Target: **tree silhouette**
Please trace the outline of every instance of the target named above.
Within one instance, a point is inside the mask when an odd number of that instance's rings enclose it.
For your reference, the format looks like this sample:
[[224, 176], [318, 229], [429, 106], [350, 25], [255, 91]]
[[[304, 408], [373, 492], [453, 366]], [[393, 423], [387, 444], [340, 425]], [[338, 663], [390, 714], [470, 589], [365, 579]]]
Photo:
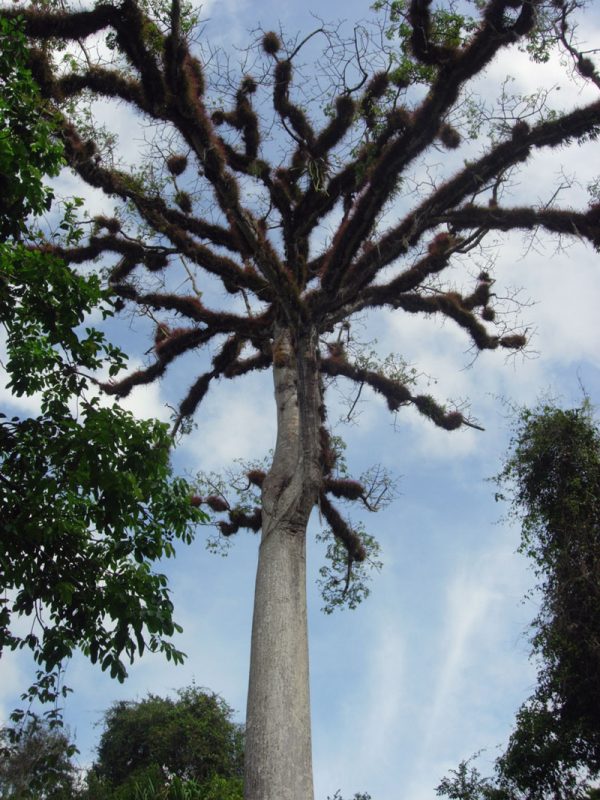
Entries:
[[[367, 556], [364, 540], [336, 508], [335, 499], [368, 501], [369, 488], [336, 473], [336, 450], [326, 423], [324, 381], [342, 378], [382, 395], [392, 413], [411, 405], [435, 424], [450, 431], [471, 423], [459, 409], [446, 408], [427, 395], [417, 394], [408, 378], [353, 358], [345, 343], [349, 322], [357, 313], [383, 309], [448, 318], [462, 328], [476, 350], [523, 348], [526, 335], [502, 327], [495, 318], [491, 275], [483, 270], [470, 290], [458, 291], [452, 284], [448, 269], [492, 231], [543, 230], [600, 244], [600, 205], [581, 210], [544, 205], [513, 206], [502, 203], [507, 176], [537, 152], [594, 137], [600, 128], [600, 101], [550, 115], [542, 105], [526, 119], [505, 119], [478, 156], [470, 149], [451, 177], [410, 198], [390, 223], [382, 222], [407, 175], [432, 152], [459, 150], [463, 141], [456, 122], [466, 89], [499, 52], [526, 39], [539, 59], [550, 41], [565, 47], [581, 77], [600, 85], [592, 60], [576, 50], [570, 37], [569, 15], [578, 4], [561, 0], [486, 0], [473, 20], [425, 0], [388, 3], [401, 36], [398, 59], [372, 72], [358, 46], [353, 69], [333, 70], [330, 90], [308, 114], [293, 70], [304, 42], [286, 45], [278, 34], [266, 32], [251, 52], [253, 65], [233, 90], [211, 51], [191, 45], [189, 10], [172, 0], [167, 13], [127, 0], [119, 4], [101, 3], [91, 10], [3, 9], [3, 16], [22, 16], [30, 43], [30, 65], [51, 113], [57, 117], [68, 163], [86, 184], [117, 200], [120, 210], [114, 217], [99, 216], [86, 243], [72, 247], [46, 243], [45, 249], [76, 265], [100, 258], [111, 264], [109, 282], [121, 302], [153, 314], [158, 321], [151, 363], [103, 389], [119, 398], [161, 377], [180, 355], [206, 346], [213, 356], [208, 369], [195, 378], [178, 406], [176, 429], [191, 417], [213, 384], [258, 370], [272, 370], [277, 411], [277, 440], [270, 468], [250, 470], [247, 479], [261, 490], [261, 508], [232, 507], [218, 494], [193, 500], [224, 514], [219, 530], [227, 537], [241, 528], [262, 531], [256, 587], [248, 707], [245, 793], [248, 800], [312, 799], [305, 585], [305, 537], [309, 515], [316, 504], [347, 557], [348, 573]], [[126, 168], [116, 160], [111, 140], [78, 111], [77, 101], [91, 97], [120, 101], [140, 114], [157, 130], [155, 152], [163, 154], [142, 168]], [[231, 300], [216, 309], [207, 302], [199, 281], [217, 281]], [[333, 60], [338, 42], [328, 39], [328, 52]], [[64, 43], [57, 56], [47, 45]], [[186, 290], [175, 276], [183, 268]], [[78, 45], [85, 57], [69, 55]]]

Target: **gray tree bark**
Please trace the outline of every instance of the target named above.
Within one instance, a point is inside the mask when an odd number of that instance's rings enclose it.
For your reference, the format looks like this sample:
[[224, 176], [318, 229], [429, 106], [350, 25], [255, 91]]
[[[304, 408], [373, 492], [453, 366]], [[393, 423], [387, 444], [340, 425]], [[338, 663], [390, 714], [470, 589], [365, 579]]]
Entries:
[[246, 727], [245, 782], [245, 800], [313, 800], [306, 589], [306, 530], [310, 514], [317, 497], [321, 478], [319, 436], [321, 401], [317, 362], [317, 335], [312, 330], [295, 339], [289, 330], [280, 330], [274, 342], [274, 377], [278, 429], [273, 463], [263, 485], [263, 521], [256, 580]]

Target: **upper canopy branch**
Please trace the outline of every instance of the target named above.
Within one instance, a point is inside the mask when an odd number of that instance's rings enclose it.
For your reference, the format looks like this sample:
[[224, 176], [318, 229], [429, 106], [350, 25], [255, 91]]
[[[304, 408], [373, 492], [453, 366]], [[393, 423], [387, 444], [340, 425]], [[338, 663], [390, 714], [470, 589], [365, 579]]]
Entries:
[[73, 72], [59, 78], [54, 78], [47, 55], [41, 50], [31, 50], [30, 55], [30, 66], [39, 84], [43, 89], [45, 96], [54, 100], [59, 103], [86, 90], [111, 98], [117, 98], [125, 101], [141, 111], [157, 119], [156, 111], [148, 102], [142, 86], [139, 82], [122, 74], [115, 70], [111, 70], [95, 65], [83, 72]]
[[26, 35], [31, 38], [45, 41], [53, 39], [81, 40], [109, 27], [115, 30], [119, 48], [125, 54], [132, 65], [139, 71], [145, 98], [145, 104], [158, 107], [164, 102], [165, 87], [157, 60], [144, 41], [143, 32], [147, 29], [148, 21], [139, 7], [133, 0], [125, 0], [119, 5], [101, 3], [91, 10], [76, 12], [54, 11], [41, 11], [37, 8], [21, 9], [2, 9], [2, 16], [23, 19]]
[[507, 231], [515, 229], [531, 230], [539, 226], [552, 233], [573, 235], [587, 239], [598, 249], [600, 248], [600, 209], [596, 204], [586, 212], [578, 212], [568, 209], [535, 209], [529, 206], [519, 208], [485, 207], [471, 205], [440, 215], [440, 221], [449, 224], [456, 231], [476, 228]]
[[[418, 243], [424, 232], [437, 226], [451, 214], [457, 206], [469, 199], [480, 189], [511, 166], [527, 159], [534, 148], [552, 147], [574, 138], [591, 135], [600, 127], [600, 102], [596, 102], [549, 121], [543, 122], [531, 129], [525, 122], [516, 122], [511, 139], [500, 143], [479, 159], [469, 163], [453, 178], [443, 184], [402, 220], [399, 224], [370, 245], [344, 274], [344, 286], [335, 296], [335, 303], [341, 305], [369, 285], [381, 270]], [[504, 217], [507, 226], [510, 219], [512, 228], [530, 228], [539, 223], [532, 217], [514, 215]], [[476, 216], [470, 228], [484, 227]], [[466, 222], [470, 206], [466, 206], [461, 213]], [[584, 225], [584, 231], [589, 231], [593, 242], [593, 228]], [[593, 226], [593, 217], [588, 220]]]
[[210, 311], [196, 296], [154, 292], [146, 293], [139, 293], [131, 284], [113, 284], [115, 293], [140, 305], [159, 310], [174, 311], [191, 320], [205, 324], [211, 337], [220, 333], [227, 333], [232, 332], [251, 340], [260, 341], [271, 322], [273, 312], [269, 310], [260, 315], [249, 317], [226, 312]]
[[93, 10], [72, 12], [60, 11], [43, 11], [38, 8], [2, 8], [2, 16], [8, 19], [23, 20], [26, 35], [33, 39], [49, 40], [54, 38], [71, 40], [82, 39], [110, 26], [117, 27], [121, 20], [121, 15], [117, 6], [106, 3], [99, 3]]
[[[48, 243], [33, 248], [45, 253], [49, 253], [71, 264], [85, 263], [105, 253], [113, 252], [121, 254], [124, 258], [119, 262], [133, 266], [143, 263], [152, 271], [165, 263], [169, 249], [162, 247], [144, 246], [138, 242], [118, 238], [114, 235], [104, 236], [98, 236], [92, 235], [86, 245], [71, 247], [65, 247]], [[107, 220], [108, 225], [114, 221]]]
[[342, 376], [361, 384], [367, 384], [376, 392], [385, 397], [388, 407], [392, 411], [397, 411], [401, 406], [412, 404], [418, 409], [420, 413], [432, 420], [437, 426], [450, 430], [456, 429], [463, 425], [473, 425], [458, 411], [452, 411], [448, 412], [431, 397], [427, 395], [413, 395], [405, 384], [374, 371], [351, 364], [343, 358], [337, 357], [321, 358], [320, 367], [323, 373], [333, 377]]
[[[133, 0], [126, 0], [120, 7], [102, 6], [93, 11], [77, 14], [25, 12], [26, 33], [34, 38], [81, 38], [111, 26], [115, 29], [119, 47], [140, 75], [141, 84], [133, 84], [128, 88], [124, 79], [118, 79], [114, 74], [88, 72], [85, 77], [71, 76], [62, 81], [63, 88], [75, 92], [86, 85], [98, 89], [104, 79], [105, 93], [124, 97], [158, 118], [173, 122], [202, 165], [204, 175], [212, 187], [221, 210], [228, 221], [236, 249], [246, 258], [250, 258], [269, 283], [279, 289], [278, 300], [291, 320], [303, 316], [296, 287], [250, 211], [242, 206], [237, 182], [228, 169], [225, 149], [205, 108], [203, 100], [204, 80], [202, 66], [189, 52], [187, 45], [179, 33], [177, 3], [172, 6], [172, 35], [161, 38], [165, 61], [164, 70], [142, 34], [149, 22]], [[136, 200], [114, 173], [91, 166], [80, 158], [74, 158], [75, 129], [67, 123], [64, 127], [71, 162], [86, 181], [110, 193]], [[237, 120], [242, 129], [248, 155], [254, 155], [258, 147], [258, 125], [247, 98], [249, 86], [238, 95]], [[210, 269], [215, 267], [216, 258], [207, 258], [207, 253], [194, 248], [190, 242], [185, 242], [188, 256], [197, 260], [201, 266]], [[138, 209], [145, 219], [156, 226], [147, 204], [139, 203]], [[61, 86], [54, 76], [47, 76], [45, 80], [58, 95]], [[255, 281], [249, 281], [241, 274], [239, 283], [246, 288], [258, 288]], [[178, 230], [178, 247], [184, 238]], [[164, 232], [173, 237], [171, 228]]]
[[[513, 42], [528, 31], [534, 23], [533, 6], [540, 2], [525, 0], [519, 19], [511, 26], [499, 26], [495, 14], [484, 15], [484, 23], [464, 49], [455, 48], [445, 56], [432, 86], [426, 98], [411, 116], [390, 112], [387, 118], [387, 124], [377, 143], [364, 156], [369, 158], [368, 176], [357, 189], [357, 197], [349, 214], [338, 230], [324, 264], [324, 282], [333, 293], [344, 283], [347, 266], [355, 256], [364, 240], [371, 232], [378, 216], [391, 194], [402, 171], [430, 146], [439, 133], [447, 113], [455, 103], [464, 84], [482, 70], [502, 47]], [[429, 1], [413, 0], [410, 18], [415, 39], [419, 41], [418, 50], [423, 51], [423, 32], [427, 25]], [[493, 2], [489, 7], [506, 9], [515, 3]]]
[[246, 288], [265, 299], [269, 293], [269, 286], [252, 268], [242, 267], [231, 259], [196, 241], [190, 236], [190, 232], [206, 237], [216, 245], [226, 245], [239, 251], [231, 234], [219, 226], [211, 225], [201, 220], [182, 225], [182, 213], [168, 207], [163, 199], [155, 194], [149, 195], [144, 192], [138, 181], [126, 173], [102, 167], [94, 158], [97, 147], [91, 140], [83, 141], [73, 124], [63, 118], [61, 131], [65, 146], [65, 152], [69, 163], [89, 185], [102, 189], [108, 195], [116, 195], [133, 203], [143, 219], [161, 236], [166, 236], [178, 252], [186, 256], [199, 266], [218, 276], [227, 290], [234, 293]]
[[[191, 55], [184, 40], [171, 37], [167, 43], [166, 51], [167, 67], [166, 71], [171, 90], [169, 116], [202, 165], [204, 175], [212, 186], [221, 211], [227, 219], [241, 254], [246, 259], [251, 259], [258, 270], [274, 289], [277, 301], [286, 317], [291, 321], [304, 317], [299, 299], [298, 289], [292, 276], [285, 268], [253, 213], [242, 205], [238, 182], [229, 169], [228, 156], [223, 141], [216, 132], [214, 120], [207, 112], [203, 98], [205, 89], [203, 70], [198, 60]], [[240, 89], [235, 115], [229, 118], [243, 129], [247, 149], [258, 149], [257, 134], [258, 130], [251, 107], [247, 99], [251, 86]], [[229, 151], [229, 161], [233, 157]]]

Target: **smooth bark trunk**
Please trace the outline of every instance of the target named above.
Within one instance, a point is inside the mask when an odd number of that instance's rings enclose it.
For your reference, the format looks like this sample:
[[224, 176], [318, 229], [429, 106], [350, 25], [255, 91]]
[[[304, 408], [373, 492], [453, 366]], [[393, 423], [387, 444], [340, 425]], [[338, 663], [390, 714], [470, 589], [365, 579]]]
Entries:
[[281, 330], [274, 343], [274, 377], [278, 427], [273, 463], [263, 486], [263, 525], [256, 580], [246, 730], [245, 800], [313, 800], [306, 589], [306, 529], [311, 510], [316, 500], [320, 477], [319, 454], [320, 396], [316, 357], [316, 333], [308, 332], [302, 339], [294, 341], [289, 331]]

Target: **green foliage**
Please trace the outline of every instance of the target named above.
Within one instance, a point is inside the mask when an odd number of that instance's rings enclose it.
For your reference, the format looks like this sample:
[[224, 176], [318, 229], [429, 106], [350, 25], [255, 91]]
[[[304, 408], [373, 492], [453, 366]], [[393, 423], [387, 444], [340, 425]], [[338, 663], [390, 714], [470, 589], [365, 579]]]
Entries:
[[0, 241], [8, 236], [17, 236], [24, 232], [27, 214], [40, 213], [48, 206], [53, 194], [42, 183], [43, 175], [56, 175], [62, 163], [62, 148], [53, 138], [53, 126], [44, 113], [44, 106], [30, 72], [25, 67], [26, 51], [25, 38], [18, 25], [13, 21], [0, 18]]
[[[105, 318], [113, 313], [110, 299], [95, 276], [85, 278], [42, 250], [29, 249], [20, 239], [26, 234], [25, 214], [42, 211], [51, 193], [42, 185], [43, 173], [53, 174], [61, 163], [60, 150], [53, 142], [51, 124], [45, 120], [24, 63], [23, 38], [15, 25], [0, 19], [4, 43], [0, 51], [0, 66], [4, 89], [0, 109], [5, 127], [0, 135], [0, 171], [12, 189], [3, 191], [0, 209], [0, 324], [6, 333], [6, 372], [13, 395], [34, 397], [41, 410], [40, 416], [21, 419], [0, 414], [0, 516], [3, 547], [0, 557], [0, 650], [30, 648], [38, 667], [35, 681], [22, 699], [55, 702], [69, 690], [60, 685], [60, 666], [78, 648], [121, 681], [126, 675], [125, 661], [147, 649], [162, 652], [176, 663], [184, 657], [168, 639], [180, 628], [175, 623], [165, 576], [151, 572], [150, 564], [161, 557], [174, 555], [174, 540], [192, 541], [192, 525], [204, 516], [190, 505], [190, 489], [184, 481], [170, 477], [168, 427], [154, 420], [139, 421], [118, 406], [102, 407], [88, 373], [103, 367], [113, 377], [124, 366], [125, 356], [96, 329], [82, 326], [92, 311]], [[74, 214], [81, 201], [67, 203], [58, 236], [68, 244], [77, 244], [80, 236]], [[34, 620], [27, 635], [15, 633], [15, 619], [25, 616]], [[53, 721], [60, 719], [57, 708], [48, 713]], [[22, 719], [23, 711], [15, 711], [13, 720]]]
[[361, 523], [352, 528], [359, 537], [366, 552], [365, 561], [350, 561], [346, 548], [328, 527], [316, 536], [316, 540], [326, 544], [325, 563], [319, 570], [319, 577], [317, 581], [324, 603], [322, 610], [329, 615], [336, 609], [346, 607], [353, 610], [370, 595], [370, 582], [373, 570], [379, 571], [383, 565], [379, 557], [381, 547], [375, 537], [367, 533]]
[[[202, 784], [192, 779], [184, 780], [176, 776], [170, 778], [166, 781], [157, 776], [157, 770], [148, 770], [140, 776], [135, 778], [113, 791], [107, 788], [105, 784], [97, 784], [95, 789], [92, 785], [83, 795], [83, 800], [243, 800], [243, 782], [241, 777], [225, 777], [214, 775]], [[98, 794], [98, 786], [102, 786], [102, 793]]]
[[533, 623], [533, 652], [540, 660], [536, 693], [519, 711], [516, 729], [500, 762], [501, 772], [536, 798], [552, 790], [556, 796], [573, 796], [587, 787], [586, 772], [596, 775], [600, 772], [600, 430], [587, 404], [579, 408], [565, 411], [550, 404], [521, 414], [511, 452], [499, 481], [512, 487], [513, 509], [522, 522], [522, 551], [533, 560], [541, 601], [540, 611]]
[[176, 700], [150, 695], [140, 702], [118, 702], [105, 713], [103, 732], [98, 749], [98, 760], [93, 769], [95, 776], [116, 792], [114, 796], [134, 797], [134, 789], [148, 791], [151, 783], [156, 797], [176, 797], [177, 787], [184, 789], [182, 782], [187, 782], [186, 791], [191, 791], [196, 783], [199, 791], [188, 796], [205, 800], [216, 797], [220, 785], [227, 788], [233, 798], [243, 771], [243, 728], [232, 721], [232, 711], [222, 698], [192, 686], [179, 691]]
[[35, 718], [27, 721], [17, 742], [11, 729], [0, 730], [0, 797], [4, 800], [124, 800], [243, 800], [243, 728], [231, 720], [232, 710], [218, 696], [192, 686], [180, 691], [175, 701], [152, 696], [139, 703], [117, 703], [107, 712], [99, 752], [99, 761], [81, 782], [71, 759], [75, 749], [65, 732]]
[[[389, 25], [385, 31], [388, 41], [398, 41], [398, 51], [392, 53], [393, 62], [390, 76], [393, 82], [405, 85], [420, 84], [429, 85], [434, 79], [438, 68], [421, 63], [412, 54], [410, 44], [412, 28], [408, 20], [409, 0], [377, 0], [371, 7], [377, 11], [386, 10], [389, 16]], [[436, 7], [432, 9], [431, 30], [431, 39], [435, 45], [452, 48], [460, 47], [476, 27], [476, 21], [469, 16], [458, 12], [452, 4], [449, 8]]]
[[509, 800], [510, 796], [505, 790], [497, 787], [491, 779], [482, 777], [479, 771], [471, 765], [472, 759], [460, 762], [456, 770], [451, 770], [449, 775], [442, 780], [436, 789], [436, 795], [446, 797], [450, 800]]
[[243, 800], [243, 781], [241, 777], [231, 777], [227, 778], [220, 776], [212, 776], [202, 789], [199, 795], [199, 800]]
[[586, 402], [579, 409], [563, 410], [550, 403], [519, 414], [507, 461], [496, 481], [512, 500], [512, 512], [522, 525], [521, 551], [531, 559], [538, 582], [539, 613], [532, 623], [532, 653], [538, 662], [537, 686], [534, 693], [519, 709], [506, 751], [496, 762], [494, 779], [484, 778], [466, 761], [438, 786], [438, 793], [457, 800], [522, 800], [574, 800], [591, 797], [600, 773], [600, 429]]
[[76, 770], [70, 759], [74, 749], [64, 731], [50, 728], [47, 724], [36, 719], [30, 719], [24, 729], [23, 733], [18, 742], [12, 740], [11, 732], [6, 729], [0, 730], [0, 797], [4, 800], [62, 800], [69, 800], [75, 795], [76, 781]]
[[[2, 417], [0, 425], [0, 507], [3, 540], [0, 579], [5, 596], [0, 614], [0, 649], [30, 647], [43, 673], [51, 673], [78, 647], [120, 681], [127, 675], [122, 654], [131, 659], [146, 648], [163, 651], [167, 657], [179, 662], [183, 655], [165, 639], [178, 630], [164, 575], [151, 573], [150, 562], [174, 554], [173, 540], [192, 541], [191, 523], [204, 517], [189, 504], [190, 490], [185, 481], [170, 478], [168, 427], [154, 420], [139, 421], [118, 406], [102, 407], [97, 397], [87, 395], [91, 382], [84, 372], [104, 366], [114, 376], [125, 362], [122, 352], [108, 343], [100, 332], [87, 326], [82, 335], [75, 329], [94, 308], [100, 307], [104, 316], [112, 313], [96, 277], [82, 279], [60, 261], [15, 243], [0, 243], [0, 321], [6, 332], [8, 385], [16, 396], [40, 396], [41, 416], [23, 419]], [[22, 637], [11, 633], [12, 615], [34, 616], [41, 630]], [[55, 699], [55, 681], [32, 688], [28, 696], [46, 701]]]

